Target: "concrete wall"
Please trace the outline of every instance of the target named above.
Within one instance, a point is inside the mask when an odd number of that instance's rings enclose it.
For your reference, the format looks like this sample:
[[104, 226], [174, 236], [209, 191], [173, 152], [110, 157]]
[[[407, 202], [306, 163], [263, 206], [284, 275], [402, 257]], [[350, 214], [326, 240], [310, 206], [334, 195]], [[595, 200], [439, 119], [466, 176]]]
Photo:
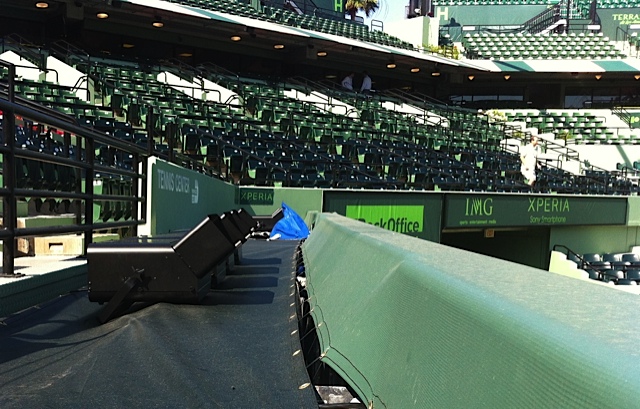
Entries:
[[433, 45], [438, 46], [438, 31], [439, 25], [437, 19], [424, 16], [410, 19], [406, 19], [385, 23], [384, 30], [385, 32], [402, 40], [410, 43], [417, 47]]

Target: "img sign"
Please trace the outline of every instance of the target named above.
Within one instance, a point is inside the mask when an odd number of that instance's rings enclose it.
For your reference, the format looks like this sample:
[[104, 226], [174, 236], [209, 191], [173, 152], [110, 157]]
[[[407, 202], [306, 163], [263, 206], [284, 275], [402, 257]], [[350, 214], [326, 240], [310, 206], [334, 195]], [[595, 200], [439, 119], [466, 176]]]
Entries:
[[414, 234], [422, 232], [424, 228], [424, 223], [423, 219], [424, 211], [424, 206], [416, 205], [346, 205], [346, 216], [367, 223], [389, 230], [400, 233]]
[[447, 195], [445, 199], [445, 215], [444, 228], [473, 228], [523, 226], [584, 225], [613, 225], [626, 223], [626, 212], [627, 204], [626, 199], [609, 197], [595, 198], [550, 196], [502, 195]]
[[465, 216], [492, 216], [493, 212], [493, 198], [489, 197], [490, 198], [467, 198], [465, 205]]

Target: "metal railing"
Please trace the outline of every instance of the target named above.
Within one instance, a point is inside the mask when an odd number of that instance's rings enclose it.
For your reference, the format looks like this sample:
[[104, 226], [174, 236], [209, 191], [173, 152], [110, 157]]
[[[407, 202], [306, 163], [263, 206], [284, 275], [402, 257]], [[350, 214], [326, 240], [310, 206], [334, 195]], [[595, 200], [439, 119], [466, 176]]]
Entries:
[[[144, 224], [146, 200], [146, 166], [148, 154], [147, 149], [76, 124], [72, 118], [61, 115], [55, 111], [34, 105], [29, 106], [14, 95], [15, 65], [0, 61], [0, 66], [8, 68], [8, 88], [0, 90], [0, 109], [2, 113], [2, 129], [3, 143], [0, 147], [2, 158], [2, 186], [0, 194], [3, 200], [3, 225], [0, 231], [0, 238], [3, 242], [2, 253], [3, 260], [2, 275], [12, 277], [18, 276], [15, 272], [16, 238], [76, 233], [84, 234], [84, 251], [92, 241], [94, 232], [121, 229], [127, 230], [129, 235], [136, 235], [138, 225]], [[18, 227], [17, 202], [43, 198], [57, 200], [68, 200], [74, 203], [74, 223], [69, 225], [62, 224], [43, 227]], [[127, 187], [115, 192], [94, 193], [94, 182], [115, 181]], [[94, 203], [105, 207], [120, 207], [125, 209], [119, 217], [112, 217], [107, 213], [94, 216]], [[64, 186], [45, 183], [41, 180], [53, 176], [47, 172], [56, 172], [58, 179], [65, 177], [69, 179]], [[25, 131], [31, 138], [25, 141], [18, 140], [18, 129]], [[35, 168], [36, 174], [24, 174]]]

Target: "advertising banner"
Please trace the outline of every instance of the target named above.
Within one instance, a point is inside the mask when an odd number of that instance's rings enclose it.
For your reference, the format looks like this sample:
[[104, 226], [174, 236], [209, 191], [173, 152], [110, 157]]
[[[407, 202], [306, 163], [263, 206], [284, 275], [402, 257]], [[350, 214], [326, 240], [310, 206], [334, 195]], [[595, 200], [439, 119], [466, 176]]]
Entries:
[[626, 223], [627, 207], [627, 198], [604, 197], [546, 196], [474, 195], [447, 195], [445, 202], [445, 228], [486, 228], [520, 226], [545, 226], [608, 225], [621, 225]]
[[402, 233], [432, 241], [438, 242], [440, 235], [440, 227], [442, 208], [442, 195], [435, 193], [359, 192], [335, 192], [325, 191], [323, 202], [323, 212], [333, 212], [398, 233]]

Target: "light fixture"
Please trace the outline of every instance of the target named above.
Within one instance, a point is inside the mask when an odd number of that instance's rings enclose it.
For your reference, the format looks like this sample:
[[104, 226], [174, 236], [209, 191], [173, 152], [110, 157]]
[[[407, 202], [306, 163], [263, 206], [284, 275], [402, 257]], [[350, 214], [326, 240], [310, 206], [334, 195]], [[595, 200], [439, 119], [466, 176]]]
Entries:
[[152, 23], [152, 26], [157, 28], [161, 28], [164, 27], [164, 24], [160, 17], [156, 17]]
[[189, 52], [183, 52], [178, 54], [179, 57], [192, 57], [193, 55], [193, 53]]
[[634, 79], [636, 80], [640, 80], [640, 74], [636, 74], [635, 76], [634, 74]]
[[390, 69], [395, 69], [397, 66], [394, 60], [390, 60], [386, 65], [387, 68]]
[[36, 8], [41, 9], [45, 9], [49, 7], [49, 3], [47, 2], [36, 2], [35, 5]]
[[97, 18], [100, 19], [105, 19], [109, 17], [108, 13], [104, 12], [98, 12], [96, 15]]
[[504, 80], [506, 81], [510, 80], [511, 76], [512, 75], [506, 74], [504, 76]]
[[420, 72], [420, 68], [416, 67], [414, 67], [410, 69], [411, 74], [412, 73], [416, 73]]
[[232, 41], [236, 42], [241, 41], [242, 38], [238, 35], [234, 35], [230, 37], [231, 41]]
[[131, 43], [123, 43], [121, 48], [130, 49], [135, 47], [135, 45]]
[[473, 75], [468, 75], [467, 77], [469, 81], [473, 81], [475, 78], [475, 76]]
[[325, 75], [325, 78], [328, 79], [333, 79], [337, 78], [337, 75], [333, 74], [329, 74]]
[[431, 71], [431, 76], [434, 77], [438, 77], [442, 74], [438, 71], [433, 71], [432, 73]]
[[329, 54], [325, 51], [318, 51], [317, 54], [318, 57], [325, 57]]
[[595, 77], [595, 79], [599, 81], [600, 79], [601, 81], [602, 75], [600, 74], [596, 74]]
[[278, 50], [286, 48], [284, 44], [276, 44], [272, 47], [275, 49], [279, 49]]

